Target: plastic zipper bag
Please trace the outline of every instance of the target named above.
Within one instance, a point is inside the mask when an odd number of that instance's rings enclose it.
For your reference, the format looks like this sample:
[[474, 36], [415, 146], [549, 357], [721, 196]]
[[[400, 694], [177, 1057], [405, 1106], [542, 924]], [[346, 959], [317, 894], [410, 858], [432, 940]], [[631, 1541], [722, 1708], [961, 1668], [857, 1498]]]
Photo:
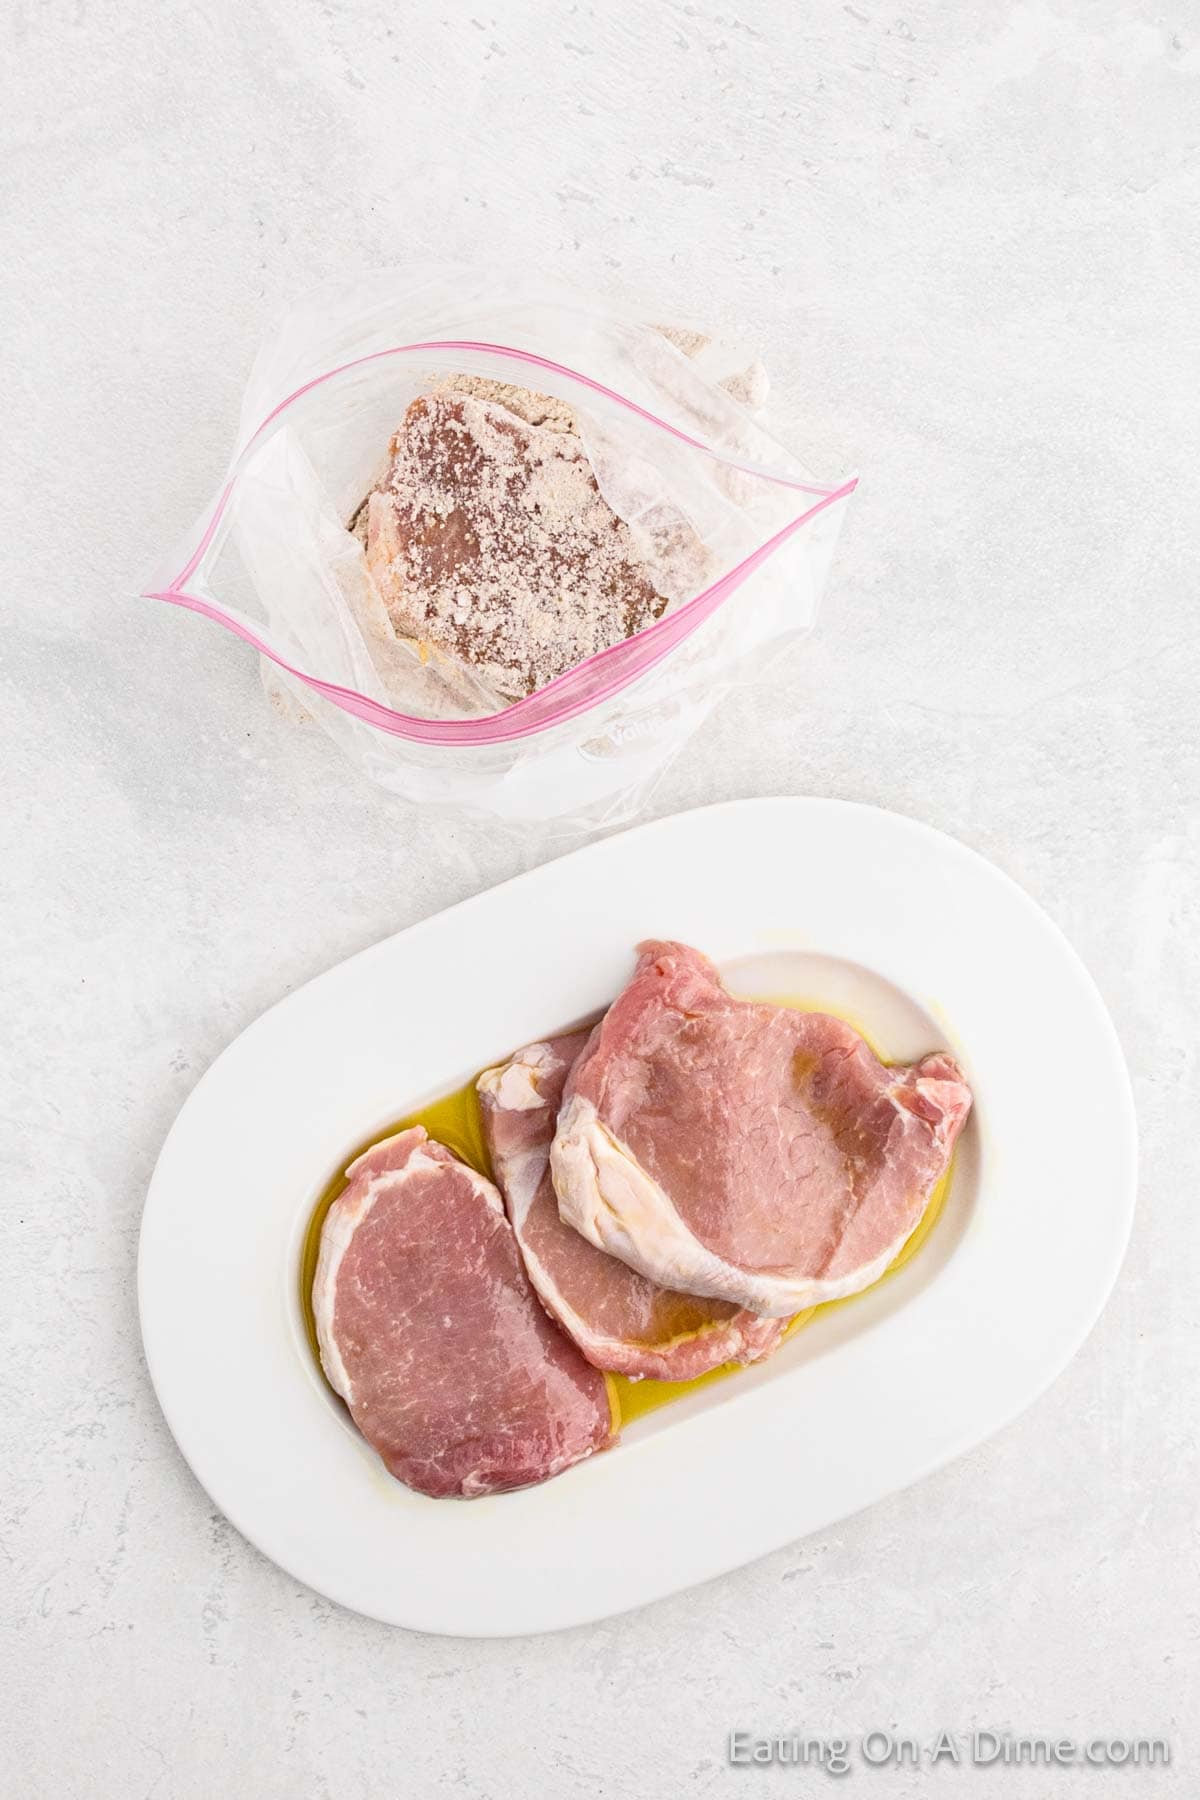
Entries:
[[[261, 654], [268, 692], [319, 722], [371, 781], [419, 803], [583, 832], [623, 822], [636, 812], [657, 776], [729, 686], [753, 679], [777, 654], [811, 628], [853, 479], [832, 486], [812, 479], [729, 390], [732, 360], [712, 344], [689, 356], [683, 335], [564, 291], [538, 291], [460, 270], [375, 275], [312, 294], [285, 317], [258, 355], [245, 396], [238, 442], [223, 486], [187, 538], [147, 586], [144, 595], [195, 611], [240, 636]], [[500, 697], [464, 662], [436, 653], [396, 629], [354, 526], [399, 422], [414, 399], [455, 385], [490, 393], [516, 388], [560, 402], [568, 410], [602, 499], [629, 532], [666, 603], [660, 617], [517, 698]]]

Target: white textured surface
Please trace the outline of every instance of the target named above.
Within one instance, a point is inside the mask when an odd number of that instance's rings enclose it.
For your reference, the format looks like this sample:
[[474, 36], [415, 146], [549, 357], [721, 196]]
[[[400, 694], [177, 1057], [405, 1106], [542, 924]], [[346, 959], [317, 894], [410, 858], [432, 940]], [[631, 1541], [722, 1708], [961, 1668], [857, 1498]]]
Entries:
[[[1200, 1010], [1200, 638], [1195, 621], [1200, 50], [1193, 8], [1122, 0], [1016, 5], [901, 0], [821, 8], [516, 4], [477, 14], [297, 0], [158, 5], [14, 6], [5, 27], [2, 367], [9, 431], [0, 515], [4, 640], [5, 1305], [2, 1792], [25, 1796], [647, 1795], [812, 1792], [823, 1778], [724, 1768], [728, 1727], [1167, 1733], [1176, 1765], [1120, 1777], [1121, 1792], [1189, 1796], [1197, 1786], [1197, 1015]], [[892, 805], [963, 837], [1018, 877], [1070, 933], [1105, 990], [1132, 1061], [1144, 1133], [1144, 1192], [1126, 1272], [1094, 1336], [1051, 1393], [996, 1441], [912, 1492], [703, 1591], [558, 1639], [471, 1645], [388, 1633], [296, 1589], [214, 1517], [167, 1437], [140, 1364], [132, 1269], [141, 1195], [166, 1124], [205, 1064], [263, 1005], [346, 953], [539, 857], [541, 846], [429, 822], [352, 780], [327, 740], [270, 716], [248, 653], [213, 629], [126, 598], [214, 486], [252, 349], [269, 313], [315, 278], [405, 256], [521, 251], [550, 269], [744, 332], [768, 354], [782, 420], [817, 467], [863, 470], [821, 629], [783, 691], [729, 704], [657, 792], [656, 811], [753, 791], [827, 792]], [[1109, 1795], [1116, 1776], [964, 1770], [937, 1776], [947, 1791]], [[854, 1784], [907, 1796], [934, 1777], [855, 1769]]]

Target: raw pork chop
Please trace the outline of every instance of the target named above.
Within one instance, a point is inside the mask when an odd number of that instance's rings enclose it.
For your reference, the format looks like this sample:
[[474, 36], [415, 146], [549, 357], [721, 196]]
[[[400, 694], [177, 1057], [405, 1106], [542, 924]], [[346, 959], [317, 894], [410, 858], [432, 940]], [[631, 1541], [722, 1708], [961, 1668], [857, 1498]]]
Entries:
[[528, 1283], [496, 1187], [415, 1126], [376, 1145], [350, 1165], [349, 1184], [332, 1206], [323, 1226], [313, 1299], [322, 1363], [333, 1388], [344, 1398], [359, 1429], [395, 1477], [428, 1495], [470, 1497], [539, 1483], [608, 1444], [613, 1436], [605, 1379], [550, 1322]]
[[593, 1246], [560, 1218], [548, 1164], [564, 1082], [591, 1033], [587, 1029], [525, 1047], [504, 1065], [484, 1072], [478, 1084], [489, 1153], [529, 1277], [548, 1310], [594, 1365], [631, 1376], [684, 1381], [727, 1362], [758, 1360], [775, 1348], [786, 1328], [784, 1321], [766, 1320], [730, 1304], [663, 1288]]
[[552, 1172], [562, 1217], [589, 1240], [654, 1280], [729, 1301], [775, 1317], [862, 1289], [885, 1270], [918, 1223], [969, 1110], [972, 1097], [952, 1059], [933, 1054], [911, 1067], [885, 1067], [852, 1028], [833, 1017], [733, 999], [703, 955], [678, 943], [644, 943], [633, 979], [606, 1015], [570, 1075], [552, 1149]]

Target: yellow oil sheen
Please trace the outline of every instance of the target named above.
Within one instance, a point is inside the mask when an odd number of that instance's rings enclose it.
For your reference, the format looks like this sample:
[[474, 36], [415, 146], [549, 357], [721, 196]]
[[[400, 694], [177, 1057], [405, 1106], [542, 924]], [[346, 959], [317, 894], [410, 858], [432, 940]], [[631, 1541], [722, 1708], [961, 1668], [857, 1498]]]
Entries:
[[[461, 1089], [400, 1118], [357, 1148], [346, 1160], [346, 1166], [379, 1141], [418, 1124], [474, 1169], [492, 1178], [476, 1088], [473, 1081]], [[635, 1380], [611, 1373], [606, 1376], [616, 1429], [708, 1385], [738, 1373], [741, 1365], [730, 1363], [688, 1381]], [[323, 1223], [328, 1211], [347, 1184], [344, 1168], [331, 1180], [314, 1209], [303, 1247], [300, 1272], [301, 1303], [311, 1348], [320, 1365], [311, 1296]], [[952, 1172], [952, 1164], [934, 1189], [921, 1220], [888, 1269], [863, 1294], [887, 1281], [918, 1252], [932, 1231], [943, 1208]], [[855, 1303], [860, 1293], [801, 1311], [790, 1320], [785, 1337], [790, 1338], [823, 1311]], [[868, 1039], [856, 1021], [848, 1021]], [[778, 1003], [800, 1005], [789, 998]]]

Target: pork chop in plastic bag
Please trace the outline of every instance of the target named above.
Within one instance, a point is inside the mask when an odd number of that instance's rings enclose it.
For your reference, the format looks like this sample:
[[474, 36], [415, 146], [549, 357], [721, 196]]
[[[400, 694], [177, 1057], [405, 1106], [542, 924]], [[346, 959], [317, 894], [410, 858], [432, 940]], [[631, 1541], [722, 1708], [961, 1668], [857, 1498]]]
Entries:
[[496, 1187], [416, 1126], [376, 1145], [350, 1165], [348, 1186], [333, 1204], [323, 1225], [313, 1301], [322, 1365], [362, 1433], [397, 1479], [428, 1495], [473, 1497], [542, 1482], [611, 1442], [614, 1436], [606, 1380], [550, 1321], [529, 1285]]
[[637, 1378], [687, 1380], [729, 1362], [757, 1362], [777, 1346], [787, 1326], [783, 1321], [763, 1319], [735, 1305], [664, 1288], [594, 1246], [561, 1219], [548, 1165], [564, 1083], [591, 1034], [590, 1028], [526, 1046], [504, 1064], [484, 1072], [478, 1083], [485, 1133], [496, 1181], [502, 1192], [529, 1278], [547, 1309], [595, 1366]]
[[863, 1289], [884, 1272], [918, 1224], [971, 1107], [971, 1094], [952, 1058], [936, 1053], [911, 1066], [886, 1067], [852, 1027], [831, 1016], [733, 998], [706, 957], [683, 944], [643, 943], [635, 975], [603, 1020], [569, 1075], [550, 1158], [561, 1216], [590, 1242], [653, 1280], [778, 1317]]

